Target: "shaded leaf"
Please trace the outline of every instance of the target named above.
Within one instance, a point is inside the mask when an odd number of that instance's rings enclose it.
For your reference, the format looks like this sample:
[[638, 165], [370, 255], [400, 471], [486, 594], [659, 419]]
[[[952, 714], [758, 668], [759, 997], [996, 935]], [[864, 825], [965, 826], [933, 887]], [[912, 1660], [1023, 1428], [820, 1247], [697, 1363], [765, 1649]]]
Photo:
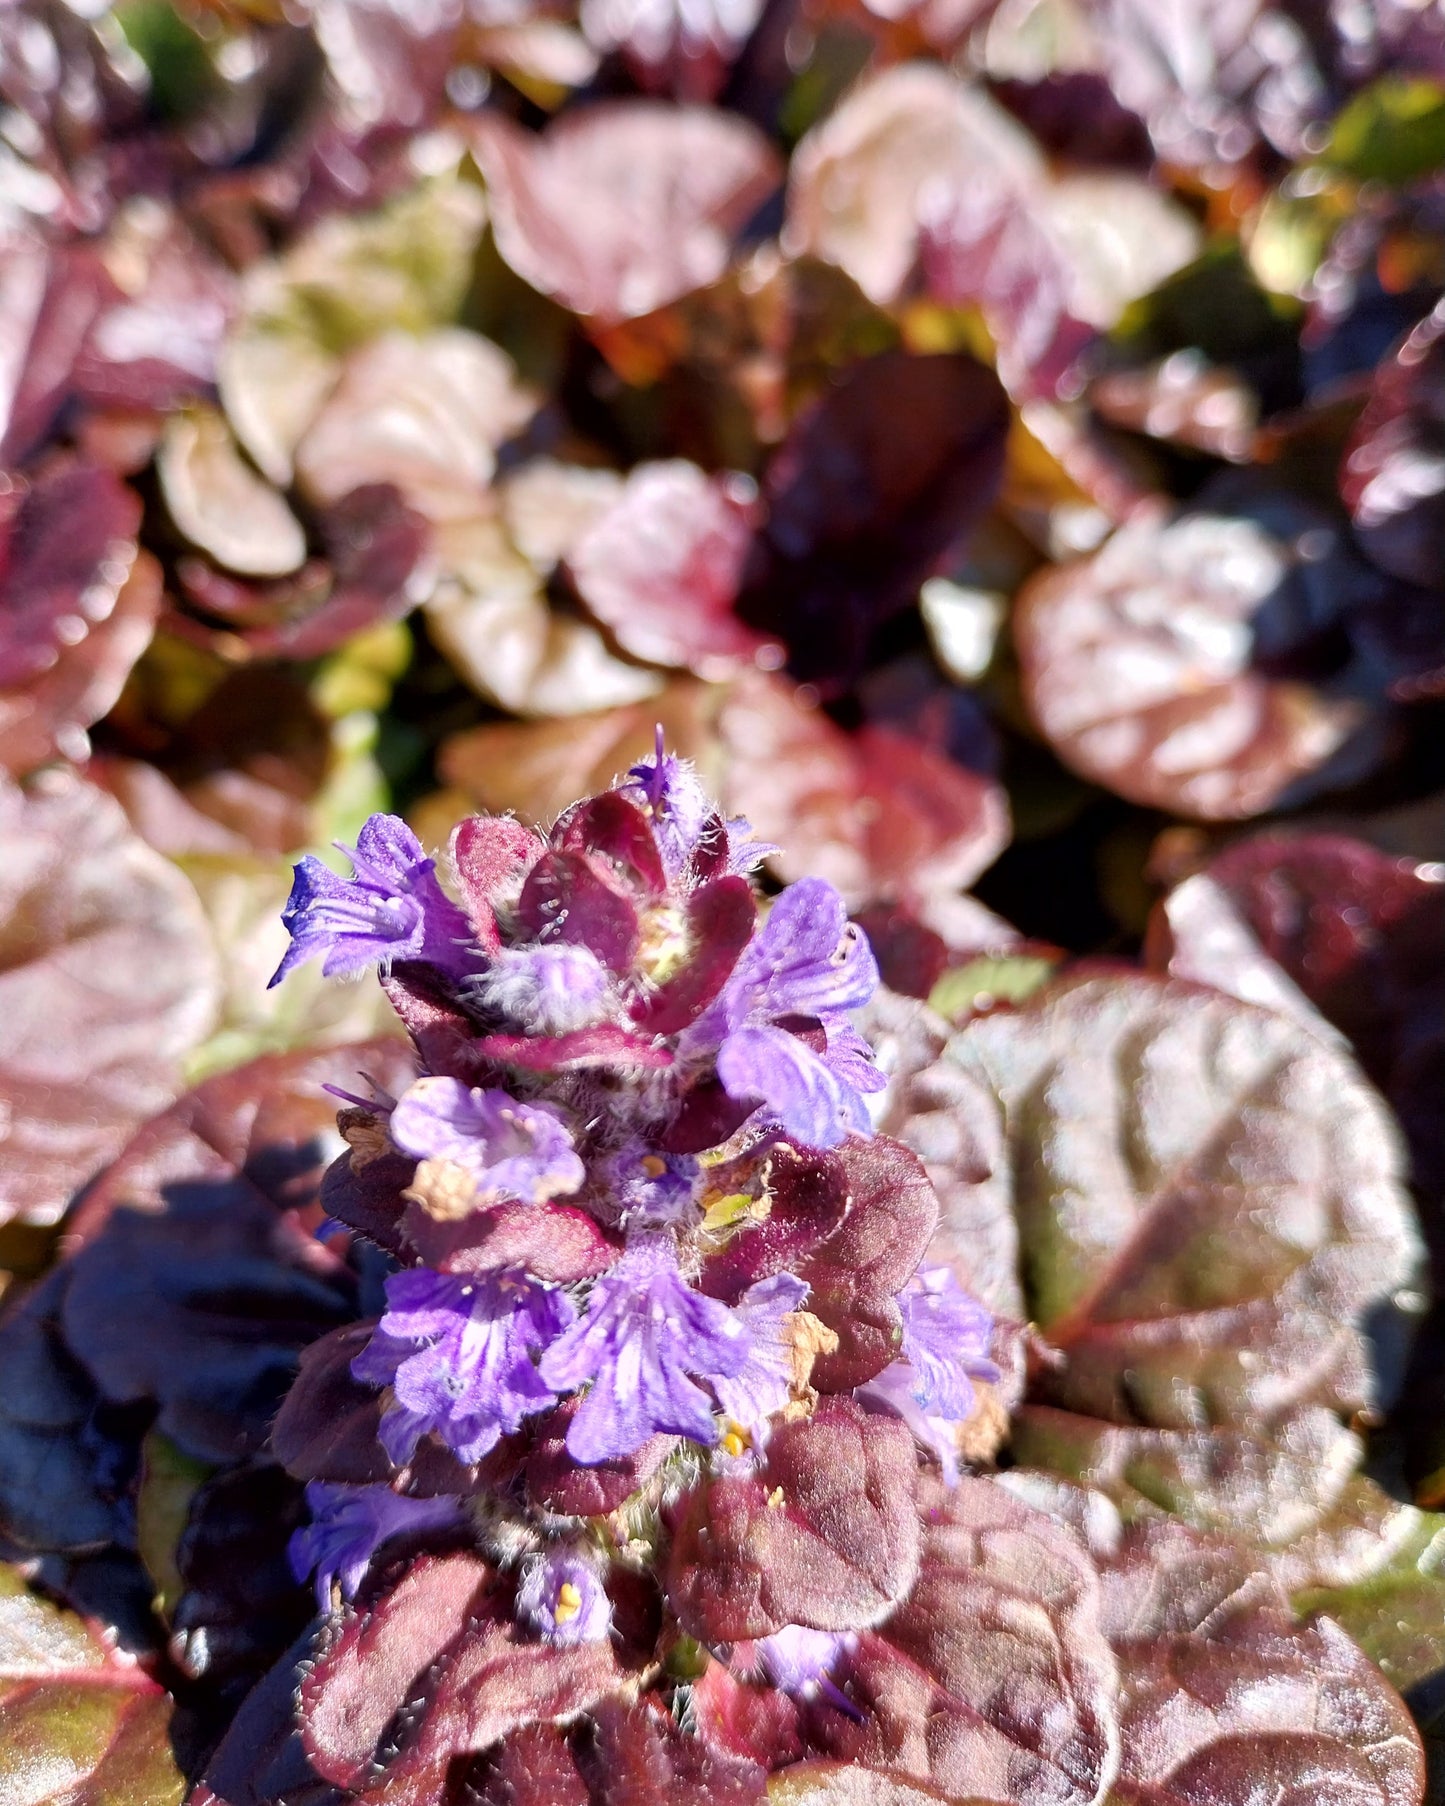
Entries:
[[995, 375], [966, 353], [918, 357], [899, 351], [863, 360], [847, 370], [821, 398], [799, 416], [769, 465], [762, 486], [767, 515], [749, 566], [738, 612], [746, 622], [788, 644], [792, 670], [802, 679], [840, 687], [860, 672], [875, 628], [914, 599], [921, 584], [960, 544], [989, 506], [1002, 473], [1009, 405]]
[[1368, 399], [1347, 444], [1340, 472], [1340, 488], [1362, 546], [1375, 562], [1407, 582], [1424, 586], [1427, 593], [1411, 607], [1404, 597], [1363, 624], [1381, 635], [1401, 666], [1403, 680], [1434, 690], [1445, 675], [1445, 609], [1439, 598], [1441, 560], [1445, 553], [1445, 487], [1439, 474], [1445, 438], [1445, 314], [1438, 309], [1415, 327], [1376, 371]]
[[138, 1132], [113, 1164], [91, 1186], [70, 1221], [76, 1251], [66, 1268], [62, 1314], [68, 1343], [110, 1400], [155, 1402], [158, 1425], [181, 1449], [206, 1461], [230, 1461], [261, 1448], [303, 1346], [354, 1312], [353, 1282], [343, 1265], [302, 1229], [296, 1214], [313, 1206], [322, 1170], [335, 1141], [333, 1098], [321, 1088], [328, 1081], [356, 1086], [365, 1071], [382, 1083], [402, 1083], [411, 1065], [401, 1043], [381, 1041], [329, 1052], [267, 1057], [205, 1083]]

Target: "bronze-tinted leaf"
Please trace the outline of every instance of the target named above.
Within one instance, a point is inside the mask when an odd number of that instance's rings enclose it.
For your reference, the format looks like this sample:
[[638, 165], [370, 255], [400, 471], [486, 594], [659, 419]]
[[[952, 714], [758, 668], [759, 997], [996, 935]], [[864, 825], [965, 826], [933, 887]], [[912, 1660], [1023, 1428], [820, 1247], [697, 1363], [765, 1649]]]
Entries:
[[160, 603], [160, 576], [154, 561], [138, 552], [139, 499], [106, 468], [65, 457], [45, 466], [32, 481], [7, 477], [0, 503], [0, 766], [21, 775], [58, 755], [82, 761], [90, 750], [85, 731], [113, 705], [134, 663], [148, 644]]
[[1250, 817], [1363, 773], [1382, 753], [1378, 704], [1347, 668], [1325, 683], [1289, 673], [1291, 657], [1340, 616], [1357, 577], [1324, 526], [1299, 524], [1293, 534], [1276, 533], [1249, 519], [1199, 512], [1173, 518], [1160, 508], [1137, 514], [1093, 556], [1045, 569], [1028, 582], [1016, 606], [1014, 629], [1030, 713], [1061, 758], [1080, 774], [1138, 803], [1213, 821]]
[[892, 1417], [871, 1415], [848, 1398], [824, 1400], [813, 1418], [775, 1429], [758, 1476], [715, 1478], [689, 1500], [669, 1557], [668, 1596], [679, 1621], [689, 1633], [711, 1643], [766, 1636], [790, 1623], [843, 1631], [877, 1623], [909, 1589], [917, 1572], [919, 1528], [914, 1499], [917, 1465], [910, 1431]]
[[777, 157], [761, 133], [737, 116], [698, 107], [676, 108], [644, 101], [601, 103], [570, 112], [541, 135], [528, 134], [494, 111], [475, 122], [473, 143], [488, 183], [493, 229], [502, 256], [524, 279], [574, 312], [607, 323], [638, 317], [716, 279], [726, 267], [732, 239], [779, 182]]
[[769, 465], [762, 484], [766, 515], [748, 569], [738, 613], [757, 630], [786, 642], [795, 676], [837, 690], [861, 673], [876, 629], [914, 600], [923, 581], [962, 544], [992, 502], [1002, 474], [1009, 418], [1008, 400], [994, 372], [966, 353], [919, 356], [892, 350], [852, 365], [796, 420]]
[[152, 1678], [108, 1646], [79, 1618], [31, 1593], [15, 1569], [0, 1569], [0, 1797], [17, 1806], [62, 1799], [97, 1806], [179, 1806], [185, 1789], [167, 1738], [172, 1702]]
[[950, 1054], [1002, 1100], [1028, 1312], [1065, 1361], [1037, 1377], [1015, 1441], [1023, 1458], [1094, 1474], [1105, 1487], [1143, 1495], [1202, 1524], [1230, 1526], [1272, 1544], [1297, 1534], [1331, 1502], [1359, 1456], [1339, 1417], [1377, 1403], [1398, 1383], [1398, 1373], [1377, 1369], [1366, 1328], [1391, 1347], [1384, 1320], [1410, 1301], [1402, 1292], [1418, 1261], [1418, 1241], [1400, 1181], [1399, 1147], [1384, 1110], [1345, 1055], [1291, 1021], [1197, 987], [1136, 976], [1079, 976], [1051, 984], [1018, 1010], [972, 1021], [953, 1041]]
[[1092, 1562], [1062, 1528], [991, 1481], [966, 1477], [952, 1490], [924, 1481], [925, 1526], [920, 1568], [912, 1594], [886, 1624], [862, 1640], [849, 1666], [848, 1692], [862, 1710], [857, 1720], [830, 1712], [825, 1745], [841, 1756], [933, 1784], [949, 1796], [1086, 1806], [1106, 1795], [1118, 1767], [1117, 1667], [1105, 1633], [1100, 1585]]
[[166, 1104], [179, 1087], [179, 1062], [209, 1031], [219, 997], [215, 953], [194, 892], [177, 870], [133, 836], [114, 801], [73, 777], [56, 776], [25, 792], [9, 784], [0, 789], [0, 834], [8, 853], [0, 883], [0, 1012], [8, 1028], [0, 1061], [8, 1131], [0, 1148], [0, 1217], [52, 1223], [60, 1216], [72, 1189], [115, 1152], [138, 1121]]

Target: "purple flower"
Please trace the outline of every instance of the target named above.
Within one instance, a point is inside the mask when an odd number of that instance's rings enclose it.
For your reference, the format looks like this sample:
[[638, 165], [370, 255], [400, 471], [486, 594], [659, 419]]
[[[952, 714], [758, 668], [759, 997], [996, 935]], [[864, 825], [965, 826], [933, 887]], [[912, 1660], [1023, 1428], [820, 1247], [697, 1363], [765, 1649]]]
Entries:
[[[867, 940], [848, 920], [842, 897], [824, 880], [803, 879], [784, 892], [739, 960], [716, 1002], [686, 1031], [681, 1044], [685, 1058], [715, 1048], [718, 1076], [729, 1095], [742, 1100], [756, 1097], [762, 1110], [798, 1142], [817, 1147], [836, 1147], [851, 1131], [865, 1136], [872, 1133], [864, 1093], [881, 1089], [887, 1080], [865, 1057], [868, 1048], [848, 1021], [847, 1012], [865, 1005], [877, 987], [879, 973]], [[777, 1021], [793, 1017], [811, 1018], [822, 1025], [824, 1045], [819, 1053]]]
[[954, 1420], [966, 1419], [973, 1411], [976, 1397], [972, 1380], [997, 1381], [1001, 1373], [988, 1354], [994, 1323], [990, 1310], [960, 1286], [950, 1267], [943, 1266], [917, 1272], [897, 1299], [903, 1319], [902, 1356], [914, 1372], [914, 1396], [928, 1414]]
[[527, 1034], [564, 1035], [605, 1020], [612, 997], [611, 981], [603, 965], [587, 946], [568, 943], [551, 943], [501, 950], [492, 955], [487, 970], [471, 985], [472, 993], [483, 1007], [499, 1013], [516, 1031]]
[[655, 1228], [690, 1224], [698, 1215], [695, 1196], [700, 1166], [692, 1156], [664, 1155], [652, 1151], [640, 1140], [633, 1140], [600, 1165], [599, 1175], [608, 1189], [610, 1207], [624, 1227]]
[[793, 1373], [792, 1353], [782, 1330], [787, 1315], [801, 1308], [809, 1289], [806, 1283], [787, 1272], [752, 1285], [733, 1308], [748, 1332], [748, 1360], [738, 1375], [713, 1377], [709, 1383], [723, 1414], [742, 1429], [755, 1447], [766, 1441], [769, 1419], [789, 1403]]
[[666, 872], [673, 878], [681, 872], [697, 847], [705, 829], [717, 811], [690, 763], [665, 752], [662, 726], [658, 726], [655, 753], [630, 768], [623, 790], [641, 791], [640, 800], [651, 814], [655, 841]]
[[606, 1639], [610, 1633], [612, 1614], [610, 1602], [594, 1563], [573, 1552], [561, 1552], [540, 1556], [524, 1569], [516, 1600], [516, 1614], [519, 1621], [545, 1641], [564, 1646]]
[[339, 1583], [343, 1598], [352, 1599], [375, 1552], [394, 1536], [458, 1524], [463, 1518], [461, 1503], [453, 1497], [412, 1498], [399, 1495], [384, 1485], [353, 1486], [315, 1481], [306, 1486], [306, 1499], [312, 1521], [294, 1533], [288, 1544], [288, 1557], [294, 1577], [301, 1582], [314, 1568], [316, 1597], [321, 1611], [330, 1610], [333, 1580]]
[[857, 1643], [853, 1633], [835, 1633], [791, 1624], [754, 1644], [754, 1652], [768, 1680], [781, 1691], [806, 1701], [821, 1695], [853, 1718], [862, 1717], [857, 1707], [837, 1686], [831, 1676], [840, 1661]]
[[444, 894], [435, 875], [435, 866], [409, 828], [396, 817], [376, 813], [362, 826], [355, 851], [350, 853], [355, 876], [342, 879], [310, 854], [296, 864], [293, 886], [281, 918], [293, 939], [270, 982], [273, 987], [291, 970], [313, 956], [322, 955], [324, 976], [355, 973], [374, 963], [403, 959], [423, 960], [458, 978], [475, 969], [480, 957], [471, 943], [466, 915]]
[[556, 1395], [540, 1377], [532, 1357], [572, 1323], [576, 1313], [565, 1294], [512, 1269], [462, 1277], [417, 1268], [390, 1276], [386, 1282], [388, 1308], [366, 1349], [352, 1363], [352, 1375], [364, 1383], [392, 1386], [394, 1398], [380, 1421], [380, 1440], [390, 1459], [399, 1466], [410, 1459], [421, 1436], [432, 1430], [467, 1464], [481, 1459], [503, 1435], [514, 1432], [526, 1417], [553, 1405]]
[[708, 1394], [694, 1381], [738, 1378], [746, 1368], [753, 1350], [743, 1320], [725, 1305], [691, 1290], [681, 1278], [671, 1240], [661, 1235], [635, 1237], [619, 1262], [592, 1287], [586, 1317], [549, 1346], [538, 1369], [544, 1382], [560, 1392], [592, 1383], [567, 1433], [567, 1448], [575, 1461], [588, 1465], [632, 1453], [656, 1432], [671, 1432], [710, 1446], [719, 1435]]
[[390, 1117], [390, 1137], [398, 1148], [420, 1158], [439, 1157], [458, 1164], [476, 1176], [478, 1208], [508, 1197], [539, 1202], [577, 1191], [587, 1175], [560, 1114], [547, 1105], [522, 1103], [500, 1089], [469, 1088], [456, 1078], [430, 1077], [417, 1080], [400, 1099]]
[[902, 1355], [861, 1391], [861, 1396], [887, 1406], [906, 1422], [919, 1442], [937, 1457], [948, 1485], [958, 1484], [959, 1470], [956, 1426], [972, 1414], [976, 1400], [974, 1381], [997, 1381], [1000, 1369], [987, 1357], [994, 1319], [985, 1306], [963, 1290], [949, 1268], [939, 1267], [916, 1274], [898, 1298], [903, 1324]]
[[[630, 768], [621, 790], [641, 793], [638, 799], [652, 816], [654, 836], [666, 874], [674, 879], [684, 870], [718, 812], [690, 762], [665, 753], [663, 728], [657, 726], [655, 752]], [[780, 849], [753, 840], [750, 824], [740, 816], [719, 824], [727, 839], [727, 870], [741, 875], [751, 871], [766, 857]]]

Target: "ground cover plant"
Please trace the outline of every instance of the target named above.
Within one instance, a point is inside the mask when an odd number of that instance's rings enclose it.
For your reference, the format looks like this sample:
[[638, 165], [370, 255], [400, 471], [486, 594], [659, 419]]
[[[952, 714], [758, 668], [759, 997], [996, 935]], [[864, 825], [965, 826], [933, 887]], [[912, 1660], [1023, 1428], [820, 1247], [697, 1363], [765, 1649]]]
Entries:
[[1445, 1801], [1445, 1333], [1435, 1298], [1445, 1249], [1445, 516], [1440, 389], [1445, 237], [1445, 19], [1416, 0], [731, 0], [725, 7], [656, 0], [11, 0], [0, 6], [0, 1689], [0, 1806], [500, 1806], [989, 1801], [1004, 1806], [1438, 1806]]

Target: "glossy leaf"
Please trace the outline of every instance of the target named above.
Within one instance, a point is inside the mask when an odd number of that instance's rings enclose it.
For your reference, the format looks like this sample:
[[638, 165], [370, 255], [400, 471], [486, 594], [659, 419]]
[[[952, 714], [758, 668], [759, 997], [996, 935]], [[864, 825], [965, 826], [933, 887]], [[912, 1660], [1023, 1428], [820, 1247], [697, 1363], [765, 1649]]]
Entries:
[[1341, 552], [1316, 564], [1317, 543], [1275, 533], [1251, 520], [1201, 512], [1173, 518], [1158, 509], [1134, 517], [1093, 557], [1048, 568], [1028, 583], [1016, 608], [1014, 628], [1030, 713], [1062, 759], [1081, 774], [1136, 802], [1208, 820], [1248, 818], [1366, 771], [1382, 752], [1376, 703], [1348, 671], [1318, 686], [1290, 672], [1290, 662], [1330, 620], [1338, 622], [1358, 578]]
[[949, 1051], [1003, 1101], [1028, 1312], [1066, 1362], [1039, 1374], [1014, 1441], [1021, 1458], [1090, 1475], [1120, 1496], [1142, 1495], [1203, 1525], [1233, 1527], [1270, 1545], [1298, 1534], [1331, 1503], [1359, 1456], [1339, 1417], [1386, 1399], [1400, 1378], [1391, 1363], [1378, 1370], [1366, 1329], [1390, 1357], [1388, 1317], [1419, 1256], [1400, 1176], [1399, 1146], [1379, 1102], [1345, 1056], [1293, 1022], [1199, 988], [1135, 976], [1080, 976], [1051, 984], [1017, 1011], [972, 1021]]
[[0, 1570], [0, 1799], [8, 1806], [61, 1797], [84, 1806], [179, 1806], [185, 1790], [166, 1736], [172, 1705], [160, 1687], [132, 1662], [110, 1650], [80, 1619], [29, 1592], [15, 1569]]

